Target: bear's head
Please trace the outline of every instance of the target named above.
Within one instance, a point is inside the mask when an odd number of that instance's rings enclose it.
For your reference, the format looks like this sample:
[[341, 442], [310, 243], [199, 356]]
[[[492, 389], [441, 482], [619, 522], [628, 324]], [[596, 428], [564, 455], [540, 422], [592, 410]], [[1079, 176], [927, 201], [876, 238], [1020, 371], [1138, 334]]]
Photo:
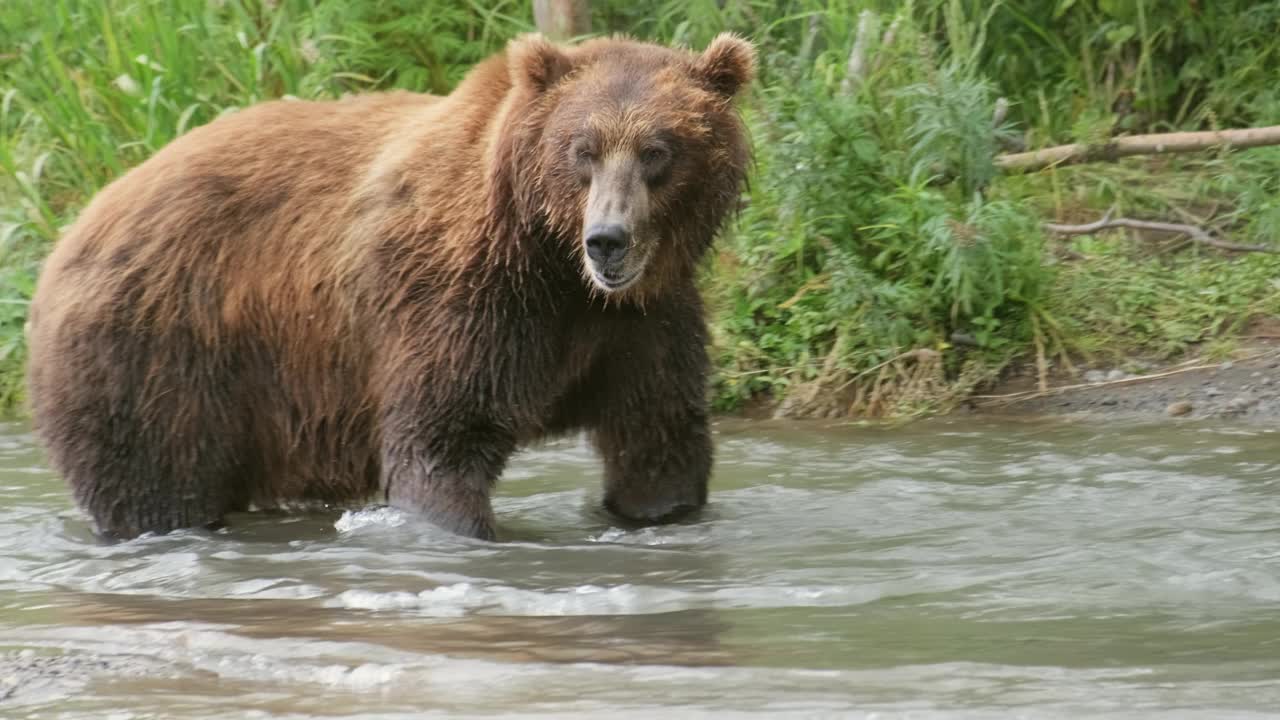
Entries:
[[643, 297], [676, 279], [690, 277], [726, 218], [738, 205], [750, 159], [748, 137], [734, 106], [735, 97], [754, 75], [755, 51], [749, 42], [726, 32], [698, 54], [620, 38], [597, 39], [575, 47], [559, 47], [537, 36], [518, 37], [507, 49], [507, 63], [511, 84], [507, 107], [505, 168], [510, 196], [526, 227], [542, 227], [565, 244], [566, 256], [579, 267], [586, 284], [612, 297]]

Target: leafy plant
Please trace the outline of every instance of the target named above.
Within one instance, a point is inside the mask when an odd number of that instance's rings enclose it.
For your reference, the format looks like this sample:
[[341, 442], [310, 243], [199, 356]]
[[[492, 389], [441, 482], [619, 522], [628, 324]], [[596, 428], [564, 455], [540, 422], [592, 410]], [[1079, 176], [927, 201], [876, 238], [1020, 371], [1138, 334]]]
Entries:
[[[1280, 86], [1275, 83], [1280, 0], [1187, 3], [1170, 0], [661, 0], [592, 0], [595, 28], [698, 48], [726, 28], [752, 36], [760, 49], [759, 81], [744, 106], [758, 153], [746, 205], [703, 280], [712, 302], [717, 405], [727, 410], [757, 398], [793, 398], [796, 412], [917, 413], [944, 406], [1018, 354], [1181, 353], [1210, 342], [1220, 349], [1249, 318], [1276, 312], [1279, 269], [1271, 256], [1226, 257], [1179, 241], [1109, 235], [1050, 241], [1040, 232], [1040, 220], [1090, 221], [1112, 206], [1120, 213], [1193, 222], [1242, 242], [1270, 243], [1280, 234], [1280, 149], [1058, 169], [1027, 176], [1002, 176], [992, 159], [1005, 145], [1065, 141], [1101, 143], [1129, 131], [1280, 123]], [[251, 103], [287, 95], [317, 98], [391, 87], [446, 93], [470, 67], [532, 24], [530, 0], [52, 0], [0, 4], [0, 405], [11, 406], [20, 396], [24, 322], [39, 260], [92, 194], [180, 134]], [[866, 35], [864, 76], [845, 84], [848, 58], [865, 12], [874, 22]], [[1005, 121], [992, 126], [998, 97], [1010, 101]]]

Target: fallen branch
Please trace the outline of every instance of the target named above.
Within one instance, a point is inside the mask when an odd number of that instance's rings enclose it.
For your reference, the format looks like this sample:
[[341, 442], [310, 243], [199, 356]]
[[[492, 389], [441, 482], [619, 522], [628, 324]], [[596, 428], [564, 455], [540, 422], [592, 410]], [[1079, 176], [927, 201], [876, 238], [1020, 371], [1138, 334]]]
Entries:
[[1097, 145], [1078, 143], [1052, 147], [1034, 151], [998, 155], [994, 162], [1000, 169], [1011, 172], [1027, 172], [1049, 167], [1101, 161], [1111, 162], [1126, 156], [1196, 152], [1223, 147], [1242, 149], [1280, 144], [1280, 126], [1194, 132], [1183, 132], [1139, 135], [1117, 138], [1108, 143]]
[[1197, 243], [1228, 251], [1247, 252], [1280, 253], [1276, 248], [1260, 245], [1246, 245], [1228, 242], [1214, 238], [1207, 231], [1194, 225], [1140, 220], [1128, 218], [1112, 218], [1113, 209], [1107, 212], [1101, 219], [1090, 223], [1075, 225], [1052, 223], [1043, 223], [1042, 227], [1049, 232], [1060, 235], [1068, 236], [1092, 234], [1107, 229], [1124, 228], [1172, 233], [1184, 235]]

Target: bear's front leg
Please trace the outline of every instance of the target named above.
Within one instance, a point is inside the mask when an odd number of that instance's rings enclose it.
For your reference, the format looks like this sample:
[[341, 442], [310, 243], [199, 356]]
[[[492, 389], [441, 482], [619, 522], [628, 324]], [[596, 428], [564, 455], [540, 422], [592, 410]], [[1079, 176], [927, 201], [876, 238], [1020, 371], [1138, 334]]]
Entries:
[[429, 422], [420, 427], [415, 423], [393, 423], [384, 430], [382, 457], [382, 487], [386, 501], [392, 506], [419, 514], [434, 524], [457, 534], [485, 540], [495, 540], [495, 521], [490, 500], [490, 493], [514, 447], [514, 440], [509, 434], [491, 424], [482, 422]]
[[605, 463], [604, 498], [606, 509], [624, 518], [652, 524], [674, 520], [705, 505], [713, 457], [706, 387], [709, 364], [705, 348], [705, 328], [695, 296], [665, 308], [655, 308], [650, 316], [638, 316], [636, 325], [628, 327], [619, 323], [623, 331], [598, 367], [597, 383], [590, 389], [593, 396], [603, 401], [596, 412], [592, 438]]
[[655, 412], [627, 415], [607, 424], [595, 432], [595, 442], [604, 459], [605, 467], [604, 504], [609, 511], [623, 518], [644, 523], [661, 523], [676, 520], [700, 508], [706, 503], [713, 452], [707, 415], [692, 408], [684, 408], [675, 412], [658, 412], [659, 408], [654, 408]]

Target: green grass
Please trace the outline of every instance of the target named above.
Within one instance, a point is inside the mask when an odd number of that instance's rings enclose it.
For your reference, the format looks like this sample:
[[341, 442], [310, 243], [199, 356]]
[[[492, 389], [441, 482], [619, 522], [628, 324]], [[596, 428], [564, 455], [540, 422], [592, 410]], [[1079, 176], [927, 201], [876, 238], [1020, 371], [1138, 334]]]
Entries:
[[[1280, 1], [1070, 0], [782, 0], [593, 1], [594, 27], [697, 48], [725, 28], [751, 35], [761, 48], [760, 80], [745, 103], [759, 163], [743, 210], [708, 269], [705, 286], [712, 301], [717, 407], [728, 411], [760, 398], [793, 398], [799, 410], [913, 414], [942, 408], [1014, 358], [1041, 349], [1052, 362], [1067, 357], [1175, 356], [1211, 344], [1220, 350], [1251, 317], [1276, 313], [1279, 267], [1273, 255], [1231, 257], [1195, 246], [1119, 235], [1063, 240], [1044, 236], [1041, 220], [1083, 221], [1112, 208], [1131, 216], [1202, 224], [1241, 242], [1271, 244], [1280, 232], [1280, 149], [1001, 175], [990, 159], [1008, 143], [1097, 142], [1119, 132], [1278, 124]], [[469, 67], [532, 25], [529, 0], [51, 0], [0, 4], [0, 408], [20, 401], [26, 312], [40, 258], [96, 190], [188, 129], [260, 100], [287, 95], [310, 98], [391, 87], [446, 93]], [[869, 73], [852, 93], [841, 92], [845, 66], [862, 11], [874, 16]], [[998, 129], [990, 125], [997, 98], [1010, 101], [1009, 119]]]
[[[1137, 355], [1167, 360], [1208, 344], [1226, 342], [1252, 320], [1280, 314], [1280, 256], [1262, 253], [1234, 255], [1196, 245], [1185, 238], [1151, 233], [1114, 233], [1057, 240], [1052, 244], [1060, 271], [1048, 305], [1068, 326], [1071, 348], [1084, 356], [1110, 362]], [[1117, 215], [1199, 225], [1243, 244], [1277, 246], [1280, 225], [1280, 148], [1261, 148], [1249, 152], [1164, 159], [1131, 159], [1115, 165], [1079, 166], [1005, 181], [1002, 190], [1010, 200], [1035, 208], [1039, 215], [1071, 222], [1092, 220], [1111, 208]]]
[[25, 348], [22, 329], [39, 262], [61, 230], [96, 191], [188, 129], [207, 122], [227, 111], [285, 95], [312, 98], [393, 86], [445, 93], [471, 65], [502, 46], [508, 36], [530, 29], [528, 2], [459, 3], [442, 0], [371, 0], [364, 2], [213, 0], [52, 0], [0, 4], [0, 50], [0, 82], [0, 408], [14, 408], [20, 399]]
[[1232, 340], [1255, 318], [1280, 315], [1280, 256], [1257, 254], [1231, 261], [1212, 254], [1184, 253], [1157, 259], [1135, 248], [1130, 240], [1111, 238], [1091, 242], [1089, 261], [1065, 265], [1055, 305], [1070, 311], [1075, 346], [1104, 361], [1118, 364], [1131, 357], [1166, 361], [1207, 343]]

